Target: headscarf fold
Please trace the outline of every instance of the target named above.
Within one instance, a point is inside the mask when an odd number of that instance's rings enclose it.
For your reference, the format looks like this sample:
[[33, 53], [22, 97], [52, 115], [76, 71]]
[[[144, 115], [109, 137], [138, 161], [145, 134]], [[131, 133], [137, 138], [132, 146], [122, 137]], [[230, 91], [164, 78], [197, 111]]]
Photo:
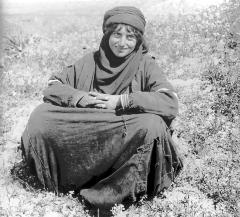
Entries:
[[106, 26], [107, 26], [112, 23], [124, 23], [132, 26], [139, 30], [142, 34], [144, 34], [145, 24], [146, 26], [146, 21], [143, 14], [140, 10], [135, 7], [129, 6], [118, 6], [106, 12], [104, 16], [103, 25], [103, 32], [105, 32]]
[[[144, 40], [141, 44], [136, 47], [134, 51], [125, 57], [120, 58], [115, 56], [111, 50], [109, 46], [109, 34], [104, 34], [100, 44], [99, 50], [94, 57], [96, 62], [95, 87], [96, 90], [103, 93], [114, 94], [121, 94], [125, 92], [129, 86], [137, 72], [144, 53], [148, 52], [147, 51]], [[103, 32], [105, 33], [106, 26], [107, 26], [111, 23], [121, 23], [125, 24], [130, 25], [139, 30], [143, 35], [145, 24], [145, 20], [143, 15], [140, 10], [134, 7], [120, 6], [121, 7], [116, 7], [106, 12], [104, 16], [103, 27]]]

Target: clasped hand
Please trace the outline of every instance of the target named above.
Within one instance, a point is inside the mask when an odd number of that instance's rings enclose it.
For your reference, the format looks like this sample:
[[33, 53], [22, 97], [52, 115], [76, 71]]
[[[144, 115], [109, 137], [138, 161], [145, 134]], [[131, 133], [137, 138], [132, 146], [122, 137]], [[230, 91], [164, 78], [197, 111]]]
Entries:
[[82, 98], [78, 103], [78, 106], [81, 107], [99, 108], [106, 109], [115, 109], [117, 105], [119, 100], [120, 100], [120, 95], [116, 95], [104, 94], [96, 92], [90, 92]]

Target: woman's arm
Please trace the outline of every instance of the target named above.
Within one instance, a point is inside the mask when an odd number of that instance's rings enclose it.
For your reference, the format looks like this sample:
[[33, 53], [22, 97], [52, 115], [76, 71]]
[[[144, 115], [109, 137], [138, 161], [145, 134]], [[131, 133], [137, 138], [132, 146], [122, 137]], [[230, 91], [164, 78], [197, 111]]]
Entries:
[[170, 121], [175, 118], [178, 112], [178, 100], [177, 95], [174, 91], [173, 87], [167, 80], [165, 76], [155, 60], [149, 57], [146, 60], [144, 68], [145, 72], [145, 86], [144, 91], [133, 92], [127, 96], [126, 95], [121, 97], [122, 105], [126, 105], [125, 106], [126, 111], [133, 112], [142, 112], [153, 113], [162, 116], [166, 122]]
[[48, 82], [48, 86], [43, 92], [44, 98], [43, 98], [45, 102], [50, 102], [53, 104], [66, 107], [76, 107], [78, 102], [86, 95], [87, 95], [87, 92], [80, 90], [77, 89], [77, 79], [76, 70], [74, 65], [73, 65], [66, 67], [59, 75], [55, 75], [51, 76]]
[[67, 107], [94, 107], [98, 108], [101, 107], [102, 101], [97, 99], [89, 94], [89, 89], [90, 91], [94, 73], [95, 65], [93, 53], [89, 53], [83, 57], [73, 65], [66, 67], [60, 74], [51, 76], [49, 80], [48, 87], [43, 91], [44, 97], [44, 101], [49, 102], [56, 105]]

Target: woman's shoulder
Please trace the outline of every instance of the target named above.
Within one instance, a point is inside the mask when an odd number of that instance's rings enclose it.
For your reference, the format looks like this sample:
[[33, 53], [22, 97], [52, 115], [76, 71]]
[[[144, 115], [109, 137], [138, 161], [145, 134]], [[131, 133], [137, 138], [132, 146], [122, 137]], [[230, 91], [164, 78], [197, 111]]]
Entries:
[[143, 55], [143, 61], [141, 61], [145, 64], [143, 65], [156, 64], [156, 62], [155, 58], [156, 60], [155, 56], [151, 55], [153, 54], [147, 53]]
[[145, 71], [153, 67], [156, 67], [158, 65], [155, 59], [155, 56], [152, 55], [148, 53], [147, 53], [143, 55], [143, 58], [141, 64], [144, 70]]

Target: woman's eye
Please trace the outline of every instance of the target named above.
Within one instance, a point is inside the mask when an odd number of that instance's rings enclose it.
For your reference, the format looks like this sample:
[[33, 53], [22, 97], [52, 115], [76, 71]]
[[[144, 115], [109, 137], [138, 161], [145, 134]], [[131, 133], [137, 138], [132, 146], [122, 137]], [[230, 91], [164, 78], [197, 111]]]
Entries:
[[116, 37], [120, 37], [120, 33], [116, 32], [115, 32], [112, 34]]
[[127, 39], [128, 37], [128, 40], [134, 40], [135, 38], [135, 36], [133, 35], [128, 35]]

